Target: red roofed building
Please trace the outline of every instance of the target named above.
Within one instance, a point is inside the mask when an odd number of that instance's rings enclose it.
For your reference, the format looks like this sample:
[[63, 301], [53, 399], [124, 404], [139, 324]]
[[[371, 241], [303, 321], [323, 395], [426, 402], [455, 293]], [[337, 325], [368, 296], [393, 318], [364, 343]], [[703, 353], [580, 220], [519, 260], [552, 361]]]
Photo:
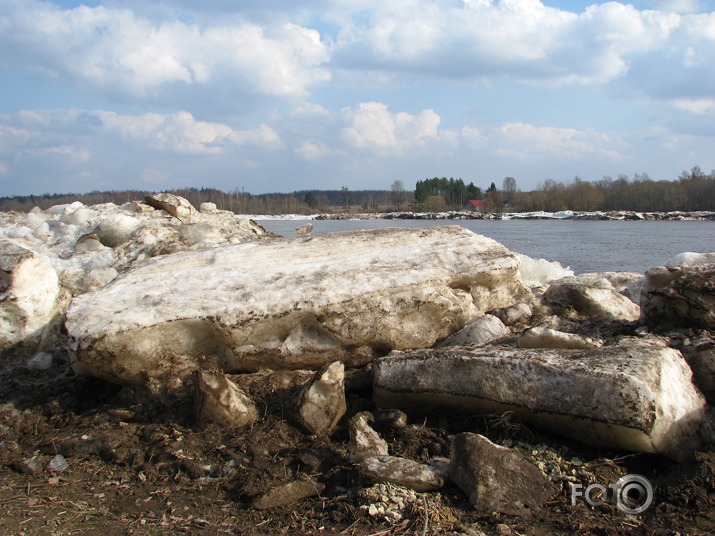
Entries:
[[467, 208], [474, 210], [484, 211], [485, 207], [485, 201], [483, 200], [469, 200], [468, 203]]

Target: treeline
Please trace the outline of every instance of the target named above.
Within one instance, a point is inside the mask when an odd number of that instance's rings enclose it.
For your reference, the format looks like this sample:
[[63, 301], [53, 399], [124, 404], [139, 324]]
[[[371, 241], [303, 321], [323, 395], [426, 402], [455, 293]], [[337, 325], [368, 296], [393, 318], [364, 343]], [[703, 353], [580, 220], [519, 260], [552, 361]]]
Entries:
[[444, 177], [440, 178], [435, 177], [430, 179], [418, 180], [416, 184], [414, 197], [418, 209], [433, 210], [455, 209], [459, 210], [463, 209], [468, 201], [482, 199], [483, 195], [481, 189], [477, 187], [471, 182], [467, 185], [461, 178], [457, 179]]
[[517, 191], [511, 194], [503, 210], [513, 212], [547, 211], [552, 212], [564, 210], [585, 211], [635, 211], [639, 212], [704, 211], [715, 211], [715, 170], [707, 175], [697, 166], [688, 171], [683, 171], [676, 181], [659, 180], [654, 182], [647, 174], [636, 174], [632, 179], [624, 175], [619, 175], [616, 179], [607, 176], [598, 181], [590, 182], [576, 177], [568, 184], [547, 180], [538, 189], [528, 192]]
[[[235, 190], [228, 192], [213, 188], [180, 188], [164, 191], [184, 197], [198, 209], [203, 202], [214, 202], [220, 210], [227, 210], [240, 214], [264, 214], [269, 215], [293, 213], [298, 214], [313, 214], [317, 211], [324, 212], [352, 210], [356, 211], [360, 210], [371, 211], [396, 209], [412, 200], [412, 192], [380, 190], [364, 190], [352, 191], [345, 188], [341, 190], [306, 190], [289, 193], [271, 193], [255, 195]], [[0, 198], [0, 211], [17, 211], [28, 212], [36, 206], [44, 210], [52, 206], [79, 201], [86, 205], [106, 203], [122, 204], [130, 201], [141, 200], [147, 195], [156, 192], [137, 190], [94, 192], [82, 194], [50, 194], [8, 197]]]

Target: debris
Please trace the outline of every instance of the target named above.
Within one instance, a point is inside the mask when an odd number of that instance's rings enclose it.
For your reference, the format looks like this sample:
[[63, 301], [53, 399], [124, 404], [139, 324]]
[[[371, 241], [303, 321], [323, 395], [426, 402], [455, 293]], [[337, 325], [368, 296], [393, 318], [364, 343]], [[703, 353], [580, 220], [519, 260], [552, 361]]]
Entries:
[[345, 391], [344, 383], [345, 377], [343, 363], [338, 361], [331, 364], [316, 373], [312, 381], [303, 389], [298, 398], [297, 416], [299, 423], [311, 433], [315, 435], [328, 436], [333, 432], [339, 421], [346, 412]]
[[194, 372], [195, 384], [195, 412], [197, 421], [202, 424], [212, 422], [227, 426], [244, 427], [255, 421], [259, 415], [255, 406], [248, 396], [220, 371], [207, 371], [203, 370]]
[[404, 458], [393, 456], [374, 456], [361, 459], [359, 466], [361, 477], [368, 483], [390, 483], [395, 485], [412, 489], [419, 492], [434, 491], [444, 486], [446, 479], [446, 474], [430, 465], [420, 463]]
[[496, 512], [514, 515], [524, 515], [530, 510], [540, 509], [546, 501], [560, 491], [539, 470], [536, 466], [524, 457], [519, 451], [494, 444], [484, 436], [470, 433], [463, 433], [455, 436], [452, 441], [452, 456], [448, 471], [449, 476], [467, 495], [471, 504], [481, 514], [491, 514]]
[[281, 486], [274, 488], [255, 499], [251, 505], [258, 510], [266, 510], [289, 505], [296, 503], [306, 498], [318, 495], [324, 491], [324, 485], [311, 479], [295, 480]]
[[356, 463], [366, 458], [376, 456], [384, 456], [388, 455], [388, 445], [370, 425], [374, 420], [372, 413], [366, 411], [359, 413], [352, 418], [350, 422], [350, 437], [349, 458], [351, 463]]

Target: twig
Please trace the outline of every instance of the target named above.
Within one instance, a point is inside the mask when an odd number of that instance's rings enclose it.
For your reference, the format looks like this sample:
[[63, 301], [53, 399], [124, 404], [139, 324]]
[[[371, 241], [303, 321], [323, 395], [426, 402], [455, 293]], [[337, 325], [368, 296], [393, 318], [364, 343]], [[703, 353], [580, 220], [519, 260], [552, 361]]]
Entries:
[[427, 536], [427, 532], [429, 525], [429, 517], [430, 515], [428, 498], [426, 494], [423, 495], [424, 515], [424, 523], [423, 527], [422, 536]]
[[352, 524], [344, 530], [339, 533], [341, 534], [345, 534], [356, 525], [358, 524], [359, 520], [359, 519], [355, 521]]
[[380, 532], [374, 533], [366, 536], [382, 536], [388, 534], [392, 531], [392, 529], [388, 529]]

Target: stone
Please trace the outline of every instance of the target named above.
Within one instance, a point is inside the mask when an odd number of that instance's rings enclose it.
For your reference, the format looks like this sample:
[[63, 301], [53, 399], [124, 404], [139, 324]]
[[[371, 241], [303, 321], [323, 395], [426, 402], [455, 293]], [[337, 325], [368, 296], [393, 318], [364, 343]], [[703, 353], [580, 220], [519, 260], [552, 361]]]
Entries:
[[485, 314], [469, 323], [459, 331], [436, 345], [439, 347], [472, 344], [479, 346], [485, 345], [502, 338], [510, 336], [511, 332], [498, 317], [489, 314]]
[[173, 217], [180, 218], [198, 213], [191, 203], [183, 197], [168, 193], [160, 193], [145, 196], [144, 200], [149, 205], [159, 210], [163, 210]]
[[357, 463], [366, 458], [378, 456], [388, 456], [388, 443], [372, 428], [371, 424], [374, 420], [374, 416], [368, 411], [356, 414], [350, 421], [350, 432], [349, 459], [351, 463]]
[[381, 483], [388, 483], [422, 492], [434, 491], [443, 487], [446, 480], [446, 474], [433, 468], [432, 466], [404, 458], [393, 456], [376, 456], [365, 458], [359, 462], [359, 469], [361, 478], [370, 484]]
[[21, 342], [29, 346], [38, 343], [43, 334], [58, 313], [58, 303], [60, 296], [59, 276], [47, 258], [34, 252], [18, 242], [8, 239], [0, 239], [0, 353]]
[[45, 467], [44, 458], [40, 455], [25, 459], [15, 463], [15, 466], [17, 470], [23, 473], [31, 475], [35, 475], [43, 472]]
[[692, 374], [681, 354], [657, 339], [626, 337], [614, 345], [588, 350], [539, 349], [520, 349], [501, 347], [428, 349], [408, 352], [397, 352], [374, 362], [374, 404], [379, 407], [401, 408], [405, 410], [443, 408], [489, 414], [511, 411], [527, 424], [594, 446], [665, 454], [677, 460], [687, 458], [698, 445], [697, 431], [703, 416], [705, 401], [692, 384]]
[[52, 367], [54, 359], [53, 355], [49, 353], [45, 352], [37, 352], [27, 363], [27, 367], [32, 370], [36, 370], [41, 371], [48, 370]]
[[448, 470], [449, 478], [462, 489], [477, 512], [486, 515], [501, 513], [513, 515], [522, 515], [541, 508], [543, 504], [560, 491], [536, 466], [517, 450], [497, 445], [482, 435], [470, 433], [462, 433], [453, 437], [451, 450], [452, 454]]
[[584, 276], [563, 278], [553, 282], [544, 293], [543, 300], [553, 307], [559, 315], [571, 316], [575, 313], [579, 318], [594, 321], [637, 321], [640, 317], [640, 307], [618, 291], [608, 279], [600, 274], [585, 274]]
[[207, 371], [203, 370], [194, 372], [196, 389], [195, 393], [195, 411], [197, 420], [200, 424], [215, 423], [226, 426], [243, 427], [255, 422], [259, 416], [257, 409], [250, 398], [220, 371]]
[[313, 229], [313, 224], [309, 223], [295, 229], [295, 232], [296, 236], [308, 236], [312, 233]]
[[590, 337], [569, 333], [559, 331], [544, 327], [535, 327], [527, 330], [518, 337], [518, 346], [521, 348], [550, 348], [573, 349], [581, 349], [598, 348], [603, 346], [603, 341]]
[[650, 329], [668, 330], [679, 327], [704, 329], [711, 330], [715, 329], [715, 263], [707, 264], [683, 265], [654, 268], [646, 271], [644, 283], [641, 292], [641, 303], [644, 320]]
[[69, 464], [63, 455], [57, 453], [50, 461], [47, 466], [50, 471], [57, 472], [63, 472], [69, 468]]
[[371, 413], [374, 417], [375, 423], [380, 426], [384, 426], [394, 431], [399, 431], [404, 429], [408, 424], [408, 417], [406, 413], [397, 409], [377, 409]]
[[75, 297], [67, 311], [66, 326], [70, 339], [70, 355], [76, 373], [93, 375], [116, 383], [140, 385], [148, 378], [191, 373], [209, 355], [225, 372], [248, 372], [263, 369], [316, 369], [337, 359], [349, 366], [359, 366], [393, 350], [427, 347], [455, 332], [487, 310], [511, 304], [515, 294], [523, 289], [518, 276], [518, 261], [512, 252], [496, 242], [456, 225], [421, 229], [387, 229], [334, 233], [308, 237], [259, 240], [198, 251], [184, 252], [155, 259], [122, 275], [101, 289]]
[[304, 480], [296, 480], [272, 489], [256, 498], [252, 504], [253, 508], [260, 510], [266, 510], [289, 505], [294, 504], [306, 498], [316, 496], [323, 492], [325, 485], [310, 479]]
[[313, 435], [328, 436], [334, 431], [338, 423], [347, 410], [345, 395], [345, 370], [342, 362], [334, 362], [317, 372], [312, 380], [303, 390], [298, 398], [297, 418], [299, 423]]

